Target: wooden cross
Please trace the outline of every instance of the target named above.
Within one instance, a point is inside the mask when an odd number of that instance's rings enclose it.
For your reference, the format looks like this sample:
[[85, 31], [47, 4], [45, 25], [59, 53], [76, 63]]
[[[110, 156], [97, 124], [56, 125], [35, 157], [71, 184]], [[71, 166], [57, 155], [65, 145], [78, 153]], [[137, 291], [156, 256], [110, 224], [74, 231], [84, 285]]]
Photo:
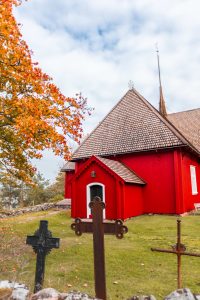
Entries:
[[79, 218], [75, 219], [75, 223], [72, 224], [71, 227], [79, 237], [83, 233], [93, 233], [93, 241], [94, 263], [95, 290], [97, 298], [101, 299], [106, 300], [106, 288], [105, 269], [105, 265], [104, 242], [104, 234], [116, 235], [117, 238], [122, 239], [124, 234], [128, 232], [128, 227], [124, 226], [122, 220], [117, 220], [114, 222], [108, 222], [103, 221], [103, 209], [105, 208], [105, 204], [102, 202], [100, 197], [94, 197], [94, 198], [89, 205], [92, 211], [93, 220], [88, 220], [88, 219], [84, 221]]
[[163, 249], [157, 248], [151, 248], [152, 252], [153, 251], [176, 254], [177, 256], [177, 286], [179, 290], [181, 287], [181, 257], [182, 255], [191, 256], [200, 257], [200, 254], [196, 253], [194, 253], [186, 252], [186, 248], [184, 244], [181, 243], [181, 220], [177, 220], [177, 242], [176, 244], [172, 246], [172, 250]]
[[43, 282], [44, 280], [45, 262], [46, 254], [47, 256], [50, 252], [52, 248], [59, 248], [59, 244], [60, 240], [59, 238], [54, 238], [53, 239], [52, 234], [48, 229], [48, 221], [42, 220], [41, 219], [39, 229], [35, 232], [33, 236], [27, 236], [26, 243], [26, 244], [31, 245], [34, 251], [37, 255], [36, 267], [35, 278], [34, 293], [35, 293], [42, 289]]

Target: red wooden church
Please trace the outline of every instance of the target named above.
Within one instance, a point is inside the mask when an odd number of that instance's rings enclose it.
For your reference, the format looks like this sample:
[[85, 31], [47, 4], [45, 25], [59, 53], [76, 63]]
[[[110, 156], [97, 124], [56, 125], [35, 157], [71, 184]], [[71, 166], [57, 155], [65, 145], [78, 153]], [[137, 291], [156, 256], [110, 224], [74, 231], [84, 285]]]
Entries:
[[134, 89], [129, 90], [125, 95], [96, 128], [83, 142], [74, 153], [71, 161], [64, 166], [63, 170], [66, 174], [65, 197], [72, 199], [72, 217], [89, 218], [91, 213], [88, 204], [95, 195], [99, 195], [106, 205], [104, 219], [125, 219], [135, 216], [148, 213], [169, 214], [180, 214], [194, 209], [194, 203], [200, 203], [200, 108], [171, 114], [167, 114], [161, 88], [160, 86], [160, 106], [158, 111]]

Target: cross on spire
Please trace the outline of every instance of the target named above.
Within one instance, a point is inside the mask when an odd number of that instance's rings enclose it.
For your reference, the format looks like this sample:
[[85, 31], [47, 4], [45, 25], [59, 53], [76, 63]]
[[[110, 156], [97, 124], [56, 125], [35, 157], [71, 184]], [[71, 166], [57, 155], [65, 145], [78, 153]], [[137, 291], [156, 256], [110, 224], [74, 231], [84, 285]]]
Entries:
[[134, 88], [134, 84], [132, 80], [129, 80], [128, 84], [129, 90], [133, 90]]
[[167, 112], [164, 98], [162, 88], [161, 78], [160, 65], [159, 54], [159, 50], [157, 44], [156, 45], [157, 59], [158, 67], [159, 83], [159, 90], [160, 94], [159, 105], [159, 111], [162, 116], [165, 117], [167, 116]]

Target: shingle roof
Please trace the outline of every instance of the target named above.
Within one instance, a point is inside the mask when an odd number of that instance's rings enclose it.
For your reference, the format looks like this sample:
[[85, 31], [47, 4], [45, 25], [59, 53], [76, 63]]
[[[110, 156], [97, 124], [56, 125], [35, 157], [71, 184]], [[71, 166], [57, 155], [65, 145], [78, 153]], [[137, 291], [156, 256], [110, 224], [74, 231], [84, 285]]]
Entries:
[[71, 162], [69, 161], [62, 167], [61, 172], [71, 171], [75, 170], [75, 162]]
[[109, 168], [126, 182], [128, 183], [145, 184], [145, 182], [140, 178], [131, 170], [124, 165], [118, 161], [108, 159], [100, 157], [97, 157], [97, 159], [98, 159]]
[[200, 152], [200, 108], [192, 110], [190, 110], [176, 113], [170, 114], [167, 116], [171, 123], [180, 131], [195, 148]]
[[188, 143], [180, 133], [164, 118], [160, 114], [156, 109], [135, 90], [129, 90], [125, 95], [104, 119], [84, 141], [74, 153], [72, 157], [74, 161], [78, 159], [89, 157], [93, 155], [103, 156], [115, 154], [129, 153], [134, 152], [182, 146], [186, 146]]

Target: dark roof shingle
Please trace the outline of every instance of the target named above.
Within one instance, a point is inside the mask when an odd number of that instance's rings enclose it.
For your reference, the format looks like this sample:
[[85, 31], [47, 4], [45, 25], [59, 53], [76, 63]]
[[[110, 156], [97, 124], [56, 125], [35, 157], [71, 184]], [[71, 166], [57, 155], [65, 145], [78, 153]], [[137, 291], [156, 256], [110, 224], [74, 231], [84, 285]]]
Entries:
[[71, 171], [75, 170], [75, 162], [68, 161], [63, 167], [62, 166], [61, 172]]
[[145, 182], [140, 178], [131, 170], [124, 165], [118, 161], [108, 159], [100, 157], [97, 157], [97, 159], [98, 159], [115, 173], [126, 182], [128, 183], [145, 184]]
[[187, 145], [187, 142], [184, 138], [168, 121], [164, 119], [154, 107], [137, 92], [134, 90], [129, 90], [126, 94], [103, 120], [84, 141], [73, 154], [72, 159], [74, 161], [78, 159], [89, 157], [93, 155], [104, 156], [109, 155], [151, 150], [171, 147], [175, 147]]
[[200, 152], [200, 108], [192, 110], [169, 114], [167, 117], [171, 123], [175, 126], [190, 143]]

